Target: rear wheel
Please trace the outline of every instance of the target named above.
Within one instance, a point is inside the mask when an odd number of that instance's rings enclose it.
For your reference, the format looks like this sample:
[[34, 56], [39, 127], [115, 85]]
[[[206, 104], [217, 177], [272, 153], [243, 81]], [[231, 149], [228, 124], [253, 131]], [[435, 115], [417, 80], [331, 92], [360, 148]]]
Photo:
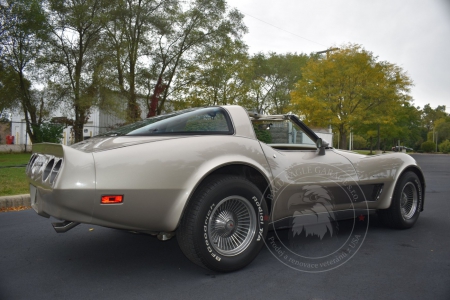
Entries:
[[264, 243], [268, 225], [267, 220], [268, 209], [260, 191], [254, 184], [242, 177], [230, 176], [215, 176], [208, 179], [201, 185], [186, 209], [177, 232], [177, 239], [183, 253], [193, 262], [203, 267], [216, 271], [224, 272], [237, 270], [247, 265], [256, 257]]
[[391, 205], [388, 209], [378, 211], [378, 214], [382, 222], [389, 227], [401, 229], [411, 228], [418, 219], [423, 199], [422, 190], [422, 186], [418, 177], [414, 172], [407, 172], [401, 176], [395, 188], [392, 200]]

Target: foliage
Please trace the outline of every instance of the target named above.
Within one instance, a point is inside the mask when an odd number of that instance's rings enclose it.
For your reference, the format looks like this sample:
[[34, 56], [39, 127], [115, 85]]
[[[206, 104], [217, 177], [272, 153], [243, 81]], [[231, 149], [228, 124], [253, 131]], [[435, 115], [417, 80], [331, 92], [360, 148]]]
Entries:
[[439, 119], [444, 118], [448, 115], [445, 113], [446, 107], [447, 106], [443, 105], [437, 106], [435, 109], [431, 108], [430, 104], [426, 104], [423, 109], [422, 112], [422, 116], [423, 124], [427, 129], [428, 131], [432, 130], [435, 126], [435, 122]]
[[63, 132], [64, 126], [59, 124], [43, 123], [39, 126], [33, 126], [33, 131], [35, 134], [35, 139], [34, 143], [40, 143], [44, 142], [55, 143], [61, 143], [61, 139], [63, 138]]
[[292, 110], [305, 117], [305, 122], [315, 126], [326, 126], [330, 123], [340, 135], [340, 146], [346, 149], [348, 140], [347, 135], [351, 128], [356, 129], [363, 124], [394, 124], [395, 117], [391, 112], [410, 100], [408, 93], [413, 82], [399, 66], [383, 61], [378, 61], [376, 56], [358, 45], [347, 45], [323, 58], [310, 59], [307, 64], [302, 70], [302, 79], [298, 81], [296, 88], [292, 93]]
[[153, 89], [149, 94], [147, 101], [149, 112], [148, 116], [159, 114], [164, 111], [166, 102], [173, 93], [190, 83], [192, 77], [185, 81], [186, 77], [178, 76], [181, 70], [185, 70], [201, 61], [204, 54], [227, 39], [240, 40], [241, 36], [246, 30], [243, 20], [243, 15], [235, 9], [228, 9], [225, 0], [213, 0], [209, 1], [198, 0], [188, 2], [188, 4], [179, 4], [168, 17], [169, 26], [159, 32], [156, 42], [156, 51], [150, 56], [152, 63], [149, 73], [149, 83], [153, 80]]
[[146, 72], [142, 59], [149, 55], [152, 48], [152, 38], [157, 30], [165, 31], [164, 27], [168, 26], [167, 21], [167, 16], [164, 16], [163, 11], [171, 11], [170, 7], [175, 1], [135, 0], [128, 1], [120, 0], [114, 0], [109, 2], [103, 14], [105, 19], [103, 30], [106, 34], [102, 42], [101, 46], [104, 50], [110, 72], [112, 88], [118, 88], [122, 96], [126, 99], [127, 105], [127, 114], [126, 118], [128, 122], [133, 122], [141, 119], [141, 110], [138, 103], [138, 99], [139, 85], [144, 79]]
[[450, 118], [446, 113], [444, 104], [432, 109], [429, 103], [421, 109], [412, 105], [409, 93], [412, 81], [400, 67], [378, 59], [373, 53], [358, 45], [349, 44], [323, 55], [260, 53], [249, 55], [247, 46], [241, 38], [247, 30], [243, 21], [243, 15], [238, 10], [228, 7], [225, 0], [196, 0], [185, 2], [177, 0], [77, 0], [70, 1], [48, 0], [3, 0], [0, 4], [0, 112], [5, 108], [25, 114], [27, 132], [33, 142], [41, 141], [41, 125], [47, 118], [50, 109], [57, 107], [64, 117], [72, 119], [76, 142], [83, 139], [82, 128], [89, 118], [93, 108], [98, 107], [119, 118], [121, 123], [131, 122], [142, 118], [141, 108], [146, 104], [148, 116], [188, 107], [214, 105], [237, 104], [255, 112], [278, 114], [291, 112], [304, 116], [305, 122], [318, 127], [327, 127], [331, 123], [341, 148], [347, 148], [349, 131], [354, 133], [354, 147], [363, 148], [375, 146], [380, 131], [381, 148], [389, 148], [400, 140], [401, 144], [418, 149], [429, 136], [440, 141], [450, 138]]
[[[2, 95], [0, 98], [0, 112], [6, 109], [12, 109], [15, 107], [20, 107], [21, 102], [20, 101], [21, 96], [19, 78], [16, 73], [13, 67], [0, 62], [0, 95]], [[30, 85], [29, 81], [26, 81], [27, 89]]]
[[241, 41], [237, 41], [230, 38], [224, 38], [219, 45], [212, 47], [206, 47], [202, 55], [195, 64], [189, 66], [179, 74], [179, 80], [187, 83], [177, 91], [176, 96], [178, 100], [174, 101], [174, 108], [178, 109], [188, 107], [235, 104], [244, 102], [248, 91], [248, 66], [249, 60], [246, 47]]
[[89, 117], [91, 108], [98, 99], [99, 85], [99, 79], [102, 68], [102, 61], [97, 52], [103, 23], [102, 13], [106, 2], [99, 0], [81, 0], [69, 1], [49, 0], [48, 12], [51, 23], [51, 38], [46, 60], [55, 67], [55, 75], [52, 79], [53, 88], [58, 91], [59, 95], [66, 100], [73, 111], [74, 119], [73, 125], [75, 142], [83, 141], [83, 127]]
[[436, 144], [434, 142], [430, 141], [425, 141], [427, 142], [422, 143], [421, 148], [422, 151], [427, 152], [434, 152], [436, 148]]
[[301, 67], [306, 64], [308, 57], [304, 55], [293, 54], [259, 53], [251, 57], [248, 56], [246, 47], [241, 41], [228, 38], [224, 38], [220, 43], [206, 49], [199, 61], [185, 70], [180, 78], [186, 83], [185, 88], [179, 90], [180, 101], [176, 101], [176, 108], [184, 108], [190, 106], [240, 104], [249, 110], [264, 113], [280, 114], [288, 111], [290, 100], [290, 92], [293, 88], [295, 83], [301, 76]]
[[448, 139], [443, 142], [439, 144], [439, 150], [444, 153], [446, 154], [450, 153], [450, 139], [449, 141]]
[[273, 143], [272, 142], [272, 136], [269, 130], [266, 129], [267, 126], [265, 126], [259, 125], [254, 123], [253, 126], [256, 136], [258, 140], [267, 144]]
[[32, 125], [39, 125], [45, 114], [44, 99], [39, 97], [39, 93], [33, 91], [29, 73], [38, 76], [39, 72], [37, 62], [43, 51], [48, 34], [48, 29], [46, 17], [42, 5], [42, 1], [34, 0], [8, 0], [0, 2], [0, 18], [1, 22], [0, 39], [0, 51], [1, 55], [0, 68], [0, 91], [4, 96], [0, 103], [0, 110], [6, 107], [20, 107], [20, 111], [24, 114], [26, 123], [26, 130], [32, 141], [36, 138], [32, 130]]
[[302, 76], [302, 69], [306, 64], [308, 60], [307, 56], [303, 54], [290, 53], [284, 54], [269, 53], [268, 55], [262, 53], [258, 53], [251, 58], [249, 69], [250, 73], [249, 84], [249, 103], [244, 103], [244, 106], [259, 113], [279, 114], [288, 112], [291, 98], [290, 92], [294, 89], [295, 84]]
[[224, 116], [222, 115], [217, 115], [216, 117], [207, 119], [203, 118], [199, 119], [200, 118], [195, 118], [188, 121], [183, 131], [201, 131], [199, 132], [206, 131], [226, 131], [224, 132], [229, 131], [228, 125], [226, 120]]
[[357, 135], [353, 135], [353, 149], [366, 149], [367, 147], [367, 140], [361, 136]]
[[437, 139], [440, 140], [446, 140], [450, 139], [450, 117], [445, 117], [447, 118], [438, 119], [440, 120], [436, 121], [436, 129]]

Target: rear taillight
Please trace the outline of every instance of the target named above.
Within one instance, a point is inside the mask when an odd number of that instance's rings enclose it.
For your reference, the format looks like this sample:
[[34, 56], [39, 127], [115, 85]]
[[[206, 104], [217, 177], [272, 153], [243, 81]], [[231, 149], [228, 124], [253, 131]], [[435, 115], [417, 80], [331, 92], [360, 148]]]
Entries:
[[43, 183], [47, 183], [52, 186], [55, 182], [57, 176], [61, 168], [64, 159], [50, 155], [40, 154], [34, 153], [31, 157], [29, 162], [26, 168], [26, 174], [32, 179], [37, 181], [41, 180]]

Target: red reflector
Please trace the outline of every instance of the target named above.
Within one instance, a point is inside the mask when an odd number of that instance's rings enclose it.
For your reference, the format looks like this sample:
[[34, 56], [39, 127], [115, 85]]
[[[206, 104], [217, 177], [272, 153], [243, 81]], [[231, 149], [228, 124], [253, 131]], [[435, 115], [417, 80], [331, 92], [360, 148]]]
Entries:
[[101, 197], [101, 203], [104, 204], [113, 204], [122, 203], [123, 199], [123, 196], [121, 195], [106, 195]]

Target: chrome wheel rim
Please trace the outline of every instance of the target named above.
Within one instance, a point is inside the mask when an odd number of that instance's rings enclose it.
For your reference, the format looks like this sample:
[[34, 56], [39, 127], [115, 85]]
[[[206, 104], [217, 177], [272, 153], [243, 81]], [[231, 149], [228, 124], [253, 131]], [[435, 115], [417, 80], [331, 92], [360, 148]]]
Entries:
[[230, 196], [220, 201], [215, 207], [211, 213], [208, 224], [208, 237], [211, 244], [215, 251], [224, 256], [234, 256], [243, 252], [250, 244], [256, 232], [256, 213], [248, 200], [239, 196]]
[[417, 208], [418, 196], [417, 190], [416, 187], [413, 183], [409, 182], [403, 187], [403, 189], [401, 195], [401, 211], [402, 215], [405, 220], [411, 219], [414, 214], [415, 214]]

